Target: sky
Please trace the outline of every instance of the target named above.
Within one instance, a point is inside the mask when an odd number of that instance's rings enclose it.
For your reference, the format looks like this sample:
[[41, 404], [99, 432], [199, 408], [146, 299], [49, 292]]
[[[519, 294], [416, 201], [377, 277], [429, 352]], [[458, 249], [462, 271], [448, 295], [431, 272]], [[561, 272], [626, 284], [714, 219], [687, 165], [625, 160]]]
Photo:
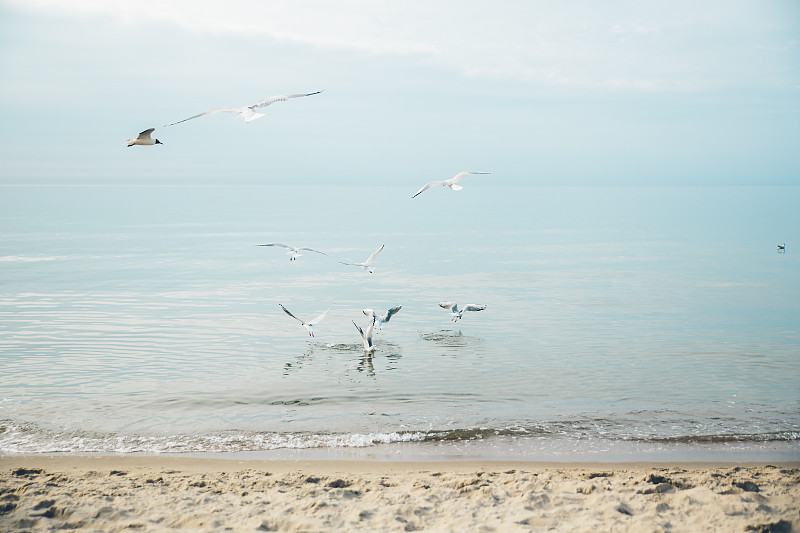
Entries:
[[[0, 184], [269, 184], [273, 183], [418, 185], [465, 171], [485, 171], [507, 184], [548, 185], [800, 184], [800, 2], [793, 0], [613, 0], [605, 2], [540, 0], [450, 1], [340, 0], [234, 1], [142, 0], [115, 3], [104, 0], [0, 0]], [[273, 95], [322, 91], [319, 95], [272, 104], [262, 119], [242, 124], [226, 113], [207, 116], [169, 127], [163, 125], [215, 108], [244, 106]], [[124, 142], [150, 126], [164, 145], [127, 148]]]

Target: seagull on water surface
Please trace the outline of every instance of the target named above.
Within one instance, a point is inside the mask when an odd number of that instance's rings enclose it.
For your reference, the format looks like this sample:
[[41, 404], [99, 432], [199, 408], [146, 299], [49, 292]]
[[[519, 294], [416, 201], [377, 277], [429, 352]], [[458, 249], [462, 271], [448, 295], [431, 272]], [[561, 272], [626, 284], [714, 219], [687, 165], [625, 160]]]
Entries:
[[372, 321], [365, 331], [353, 321], [353, 323], [356, 328], [361, 336], [364, 346], [365, 352], [369, 353], [374, 352], [375, 348], [373, 344], [373, 335], [374, 327], [377, 319], [373, 317]]
[[463, 312], [468, 311], [480, 311], [485, 310], [487, 306], [480, 304], [467, 304], [463, 306], [460, 310], [457, 303], [449, 302], [440, 302], [439, 306], [450, 311], [453, 318], [453, 322], [457, 322], [457, 320], [461, 319]]
[[413, 198], [430, 188], [437, 186], [446, 186], [453, 190], [458, 191], [464, 188], [457, 183], [466, 176], [472, 174], [490, 174], [487, 172], [461, 172], [452, 178], [446, 180], [436, 181], [432, 181], [426, 184], [415, 193], [412, 197]]
[[160, 140], [151, 138], [151, 134], [156, 128], [150, 128], [143, 131], [134, 139], [126, 141], [127, 148], [136, 145], [149, 146], [157, 144], [163, 144]]
[[279, 305], [285, 313], [296, 320], [300, 322], [303, 327], [305, 327], [309, 334], [309, 336], [314, 337], [313, 326], [320, 322], [333, 309], [333, 305], [327, 310], [314, 319], [308, 322], [303, 321], [295, 316], [281, 304]]
[[324, 252], [312, 248], [304, 247], [296, 247], [280, 243], [269, 243], [265, 244], [259, 244], [255, 246], [272, 246], [285, 248], [289, 250], [289, 260], [292, 261], [296, 260], [301, 255], [300, 251], [310, 251], [318, 253], [324, 255], [329, 255]]
[[402, 305], [398, 305], [389, 309], [381, 316], [377, 315], [375, 311], [371, 309], [363, 309], [363, 314], [369, 317], [373, 317], [373, 320], [377, 321], [378, 328], [381, 329], [383, 324], [388, 322], [394, 314], [396, 314], [402, 307]]
[[341, 264], [353, 266], [357, 266], [361, 267], [370, 273], [373, 273], [373, 269], [372, 264], [376, 257], [383, 249], [385, 245], [383, 244], [367, 258], [367, 260], [361, 263], [349, 263], [340, 261]]
[[234, 119], [246, 122], [251, 122], [266, 115], [265, 114], [256, 112], [255, 108], [264, 108], [278, 101], [285, 101], [289, 99], [308, 96], [321, 93], [321, 90], [316, 92], [273, 96], [260, 100], [254, 104], [236, 108], [228, 108], [226, 107], [213, 109], [164, 126], [171, 126], [203, 116], [215, 114], [221, 112], [236, 113]]

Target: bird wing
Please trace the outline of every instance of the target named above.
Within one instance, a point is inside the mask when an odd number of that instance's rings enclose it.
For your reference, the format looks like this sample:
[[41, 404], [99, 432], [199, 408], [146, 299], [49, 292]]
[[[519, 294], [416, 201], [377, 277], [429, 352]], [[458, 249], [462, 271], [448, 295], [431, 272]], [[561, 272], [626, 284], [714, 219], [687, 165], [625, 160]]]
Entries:
[[478, 304], [466, 304], [463, 309], [465, 311], [480, 311], [485, 310], [487, 306], [486, 305]]
[[439, 305], [441, 307], [449, 310], [452, 312], [456, 312], [457, 304], [453, 302], [440, 302]]
[[456, 183], [468, 175], [475, 174], [490, 174], [487, 172], [478, 172], [464, 171], [466, 172], [461, 172], [456, 175], [452, 178], [446, 181], [452, 184], [452, 183]]
[[442, 185], [446, 182], [443, 181], [431, 181], [426, 184], [415, 193], [412, 195], [412, 199], [426, 190], [432, 187]]
[[325, 255], [329, 255], [326, 253], [312, 248], [302, 247], [297, 249], [300, 250], [310, 251], [318, 253]]
[[305, 322], [295, 316], [281, 304], [279, 304], [279, 305], [283, 310], [286, 314], [305, 325]]
[[268, 243], [264, 244], [260, 244], [255, 246], [276, 246], [289, 249], [292, 249], [292, 247], [281, 243]]
[[308, 323], [311, 325], [315, 325], [325, 318], [328, 313], [334, 308], [330, 306], [330, 308]]
[[146, 140], [151, 139], [151, 133], [156, 129], [154, 128], [150, 128], [146, 130], [145, 130], [138, 134], [137, 138], [139, 139]]
[[402, 307], [402, 305], [398, 305], [387, 310], [387, 311], [380, 320], [385, 323], [389, 321], [390, 321], [391, 317], [399, 311]]
[[460, 172], [453, 177], [447, 180], [445, 180], [449, 183], [456, 183], [465, 177], [470, 174], [472, 174], [472, 172]]
[[461, 172], [457, 174], [454, 177], [447, 180], [450, 183], [456, 183], [468, 175], [473, 174], [475, 173], [473, 172]]
[[354, 325], [358, 331], [360, 335], [364, 341], [366, 340], [364, 332], [362, 328], [355, 323], [355, 321], [352, 321]]
[[279, 95], [273, 96], [263, 99], [252, 105], [247, 107], [253, 108], [256, 107], [266, 107], [276, 102], [281, 101], [285, 101], [289, 99], [308, 96], [321, 93], [323, 91], [318, 91], [316, 92], [308, 93], [304, 93], [284, 95]]
[[165, 127], [171, 126], [194, 119], [196, 118], [221, 112], [242, 113], [244, 109], [248, 109], [246, 107], [244, 108], [219, 108], [208, 111], [177, 121], [177, 122], [165, 125]]
[[381, 246], [368, 257], [364, 264], [368, 265], [372, 263], [376, 257], [383, 249], [385, 245], [383, 243]]

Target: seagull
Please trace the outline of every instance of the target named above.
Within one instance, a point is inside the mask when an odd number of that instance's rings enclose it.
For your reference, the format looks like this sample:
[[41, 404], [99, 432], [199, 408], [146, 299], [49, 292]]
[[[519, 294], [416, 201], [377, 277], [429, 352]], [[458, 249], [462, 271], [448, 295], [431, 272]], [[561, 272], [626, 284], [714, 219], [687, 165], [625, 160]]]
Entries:
[[466, 176], [472, 174], [490, 174], [487, 172], [460, 172], [452, 178], [440, 181], [431, 181], [418, 190], [412, 197], [413, 198], [430, 188], [437, 186], [445, 186], [455, 191], [460, 191], [463, 187], [457, 184], [462, 179]]
[[156, 128], [150, 128], [143, 131], [134, 139], [127, 140], [125, 144], [129, 147], [136, 145], [149, 146], [157, 144], [163, 144], [160, 140], [151, 138], [151, 134]]
[[778, 251], [784, 251], [785, 253], [785, 243], [781, 244], [778, 244], [777, 247]]
[[376, 320], [377, 319], [373, 317], [372, 321], [367, 328], [366, 332], [359, 326], [353, 321], [354, 325], [360, 334], [364, 345], [365, 352], [369, 353], [374, 352], [375, 348], [373, 344], [373, 332]]
[[402, 307], [402, 305], [398, 305], [389, 309], [381, 316], [377, 315], [374, 310], [370, 309], [363, 309], [363, 314], [367, 316], [372, 318], [377, 321], [378, 328], [381, 329], [383, 324], [388, 322], [394, 314], [396, 314]]
[[296, 260], [301, 255], [300, 251], [310, 251], [325, 255], [329, 255], [324, 252], [312, 248], [304, 247], [296, 247], [280, 243], [269, 243], [265, 244], [259, 244], [255, 246], [275, 246], [285, 248], [289, 250], [289, 260], [292, 261]]
[[341, 264], [355, 266], [359, 266], [363, 268], [370, 273], [373, 273], [372, 263], [376, 257], [383, 249], [385, 245], [383, 244], [367, 258], [367, 260], [361, 263], [352, 263], [340, 262]]
[[468, 304], [464, 305], [462, 309], [459, 310], [457, 303], [449, 302], [440, 302], [439, 306], [445, 309], [449, 309], [453, 318], [453, 322], [457, 322], [457, 320], [461, 319], [463, 312], [468, 311], [481, 311], [486, 309], [487, 305], [475, 304]]
[[257, 113], [254, 108], [265, 108], [273, 103], [299, 97], [303, 97], [321, 93], [323, 91], [316, 91], [318, 92], [283, 95], [279, 95], [266, 98], [259, 101], [254, 104], [236, 108], [219, 108], [204, 112], [167, 125], [165, 127], [174, 125], [203, 116], [210, 115], [222, 112], [236, 113], [235, 119], [246, 122], [251, 122], [266, 115], [263, 113]]
[[286, 314], [299, 321], [303, 327], [305, 327], [309, 333], [309, 336], [314, 337], [313, 326], [320, 322], [333, 308], [332, 306], [327, 310], [314, 319], [309, 322], [306, 322], [296, 317], [281, 304], [279, 304], [280, 306]]

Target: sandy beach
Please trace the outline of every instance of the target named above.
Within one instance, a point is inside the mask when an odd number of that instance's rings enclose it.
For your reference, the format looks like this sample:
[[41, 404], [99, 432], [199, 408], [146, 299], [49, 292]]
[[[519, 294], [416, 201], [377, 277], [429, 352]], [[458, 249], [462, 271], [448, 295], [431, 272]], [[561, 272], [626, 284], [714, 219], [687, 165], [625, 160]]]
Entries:
[[75, 529], [99, 531], [347, 531], [713, 531], [791, 532], [800, 529], [800, 464], [594, 464], [467, 462], [267, 461], [149, 456], [9, 456], [0, 458], [0, 531]]

